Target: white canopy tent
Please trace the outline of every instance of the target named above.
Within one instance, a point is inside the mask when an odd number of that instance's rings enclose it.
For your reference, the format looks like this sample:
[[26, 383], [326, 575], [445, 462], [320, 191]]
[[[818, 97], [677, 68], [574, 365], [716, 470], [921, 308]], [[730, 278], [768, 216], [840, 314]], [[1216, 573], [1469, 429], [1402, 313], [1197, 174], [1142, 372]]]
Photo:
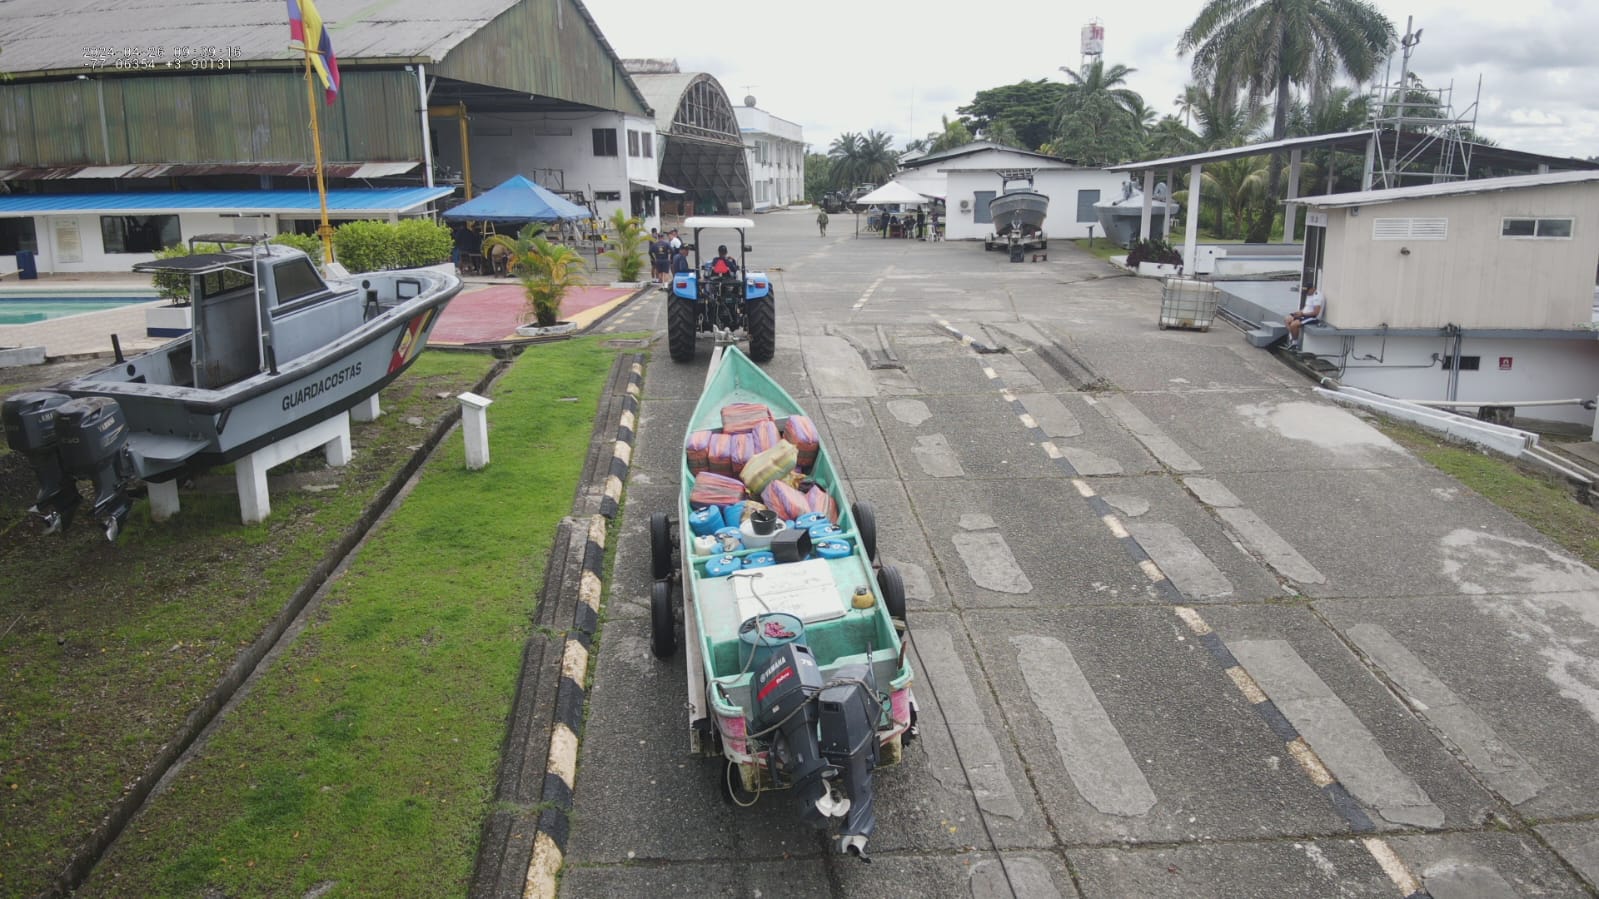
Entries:
[[919, 205], [929, 203], [929, 198], [896, 181], [891, 181], [856, 199], [854, 203], [867, 205], [884, 204]]

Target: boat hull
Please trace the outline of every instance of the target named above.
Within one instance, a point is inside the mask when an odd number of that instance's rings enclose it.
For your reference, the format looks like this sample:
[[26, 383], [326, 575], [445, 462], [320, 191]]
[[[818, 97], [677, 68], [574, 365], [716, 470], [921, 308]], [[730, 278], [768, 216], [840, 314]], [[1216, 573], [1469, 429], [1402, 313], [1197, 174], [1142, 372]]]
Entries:
[[458, 278], [433, 272], [407, 272], [406, 277], [423, 280], [424, 290], [416, 297], [397, 303], [343, 336], [278, 367], [276, 372], [262, 372], [216, 390], [149, 382], [152, 375], [174, 368], [170, 360], [184, 352], [189, 338], [182, 338], [117, 364], [59, 384], [53, 389], [74, 397], [102, 396], [115, 399], [129, 426], [129, 445], [139, 477], [162, 482], [187, 471], [227, 463], [347, 410], [370, 397], [405, 371], [421, 352], [441, 312], [461, 288]]
[[[708, 576], [705, 556], [695, 557], [689, 526], [690, 494], [694, 479], [685, 457], [680, 466], [680, 493], [677, 507], [685, 602], [684, 610], [691, 698], [703, 700], [703, 708], [695, 708], [692, 734], [718, 732], [715, 747], [695, 736], [695, 749], [711, 755], [717, 751], [742, 770], [751, 787], [764, 776], [761, 756], [745, 736], [754, 707], [751, 692], [752, 676], [738, 659], [739, 601], [731, 578]], [[881, 692], [889, 697], [877, 732], [880, 743], [897, 749], [899, 738], [910, 726], [912, 670], [902, 656], [899, 635], [889, 615], [873, 567], [860, 550], [862, 535], [825, 443], [807, 476], [828, 489], [839, 512], [840, 537], [857, 548], [852, 555], [827, 561], [832, 583], [844, 591], [842, 603], [858, 584], [869, 587], [876, 601], [870, 611], [847, 611], [835, 619], [807, 625], [812, 647], [831, 647], [817, 658], [824, 677], [830, 677], [843, 666], [869, 664]], [[688, 433], [721, 427], [721, 408], [728, 403], [748, 402], [766, 405], [779, 424], [792, 415], [806, 414], [788, 393], [736, 347], [728, 347], [705, 387], [689, 423]], [[880, 764], [898, 760], [892, 751]]]
[[[1129, 249], [1139, 238], [1142, 219], [1142, 195], [1134, 195], [1133, 199], [1095, 205], [1096, 216], [1106, 237], [1121, 247]], [[1152, 205], [1150, 227], [1151, 233], [1156, 235], [1165, 233], [1167, 217], [1176, 214], [1179, 207], [1175, 202], [1157, 202]]]
[[1022, 236], [1040, 232], [1048, 212], [1049, 196], [1032, 191], [1011, 191], [996, 197], [988, 204], [996, 235], [1006, 236], [1019, 227]]

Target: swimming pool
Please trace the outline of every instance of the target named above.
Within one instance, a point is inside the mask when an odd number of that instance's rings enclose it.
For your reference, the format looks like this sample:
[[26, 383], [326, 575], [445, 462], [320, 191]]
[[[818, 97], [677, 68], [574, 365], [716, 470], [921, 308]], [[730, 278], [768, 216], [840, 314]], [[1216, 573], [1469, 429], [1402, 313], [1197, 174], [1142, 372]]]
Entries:
[[0, 296], [0, 325], [15, 325], [26, 324], [156, 301], [158, 297], [146, 295], [142, 296], [96, 296], [92, 297], [50, 296]]

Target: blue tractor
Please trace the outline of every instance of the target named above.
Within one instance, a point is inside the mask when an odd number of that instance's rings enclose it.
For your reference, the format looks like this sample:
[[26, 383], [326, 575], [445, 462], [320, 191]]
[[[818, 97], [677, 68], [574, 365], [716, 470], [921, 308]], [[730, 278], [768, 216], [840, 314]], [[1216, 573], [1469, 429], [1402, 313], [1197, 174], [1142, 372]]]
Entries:
[[[692, 229], [694, 265], [690, 271], [673, 273], [668, 300], [668, 343], [672, 360], [687, 363], [695, 358], [698, 335], [709, 332], [720, 342], [731, 343], [747, 335], [750, 359], [762, 363], [769, 361], [775, 352], [776, 323], [775, 298], [772, 283], [765, 273], [748, 271], [743, 254], [752, 249], [745, 241], [747, 231], [755, 227], [752, 219], [712, 216], [696, 216], [685, 219], [684, 227]], [[702, 257], [701, 234], [708, 229], [732, 229], [738, 235], [736, 260], [716, 254]]]

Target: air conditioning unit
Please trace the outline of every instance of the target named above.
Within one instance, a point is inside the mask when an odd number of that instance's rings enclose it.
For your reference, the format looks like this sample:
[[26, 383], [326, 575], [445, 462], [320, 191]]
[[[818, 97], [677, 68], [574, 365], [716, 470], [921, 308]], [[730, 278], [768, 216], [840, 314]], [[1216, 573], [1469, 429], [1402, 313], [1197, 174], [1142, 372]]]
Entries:
[[971, 207], [971, 201], [968, 199], [962, 199], [959, 204], [960, 211], [969, 211]]

